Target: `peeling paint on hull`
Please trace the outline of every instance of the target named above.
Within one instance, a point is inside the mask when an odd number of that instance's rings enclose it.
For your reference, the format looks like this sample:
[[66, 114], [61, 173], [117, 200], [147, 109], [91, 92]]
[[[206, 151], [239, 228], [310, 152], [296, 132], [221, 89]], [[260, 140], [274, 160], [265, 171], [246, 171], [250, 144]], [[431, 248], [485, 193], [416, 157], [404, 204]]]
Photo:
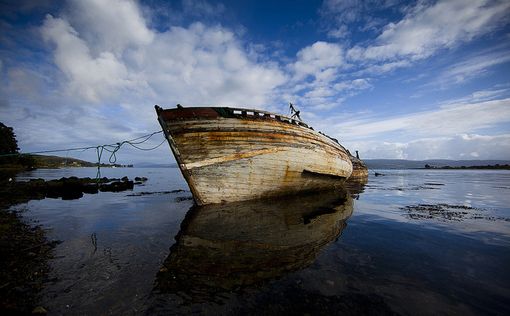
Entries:
[[322, 190], [332, 188], [340, 184], [352, 174], [352, 164], [346, 150], [334, 140], [309, 128], [306, 124], [279, 115], [253, 110], [225, 108], [181, 108], [166, 110], [156, 107], [158, 118], [167, 138], [173, 153], [198, 205], [248, 200], [308, 191]]

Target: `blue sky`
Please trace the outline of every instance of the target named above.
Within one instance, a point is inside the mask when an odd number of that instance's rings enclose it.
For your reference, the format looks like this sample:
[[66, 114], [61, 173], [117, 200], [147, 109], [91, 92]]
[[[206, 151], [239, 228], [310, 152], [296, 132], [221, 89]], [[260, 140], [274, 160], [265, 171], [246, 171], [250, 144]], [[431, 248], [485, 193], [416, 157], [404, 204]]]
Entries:
[[[159, 130], [153, 106], [173, 107], [178, 103], [188, 106], [237, 106], [287, 113], [289, 101], [297, 105], [307, 123], [339, 140], [352, 151], [358, 150], [363, 158], [435, 159], [510, 159], [510, 1], [482, 0], [400, 1], [396, 0], [252, 1], [216, 1], [194, 0], [164, 1], [90, 0], [42, 1], [4, 1], [0, 6], [0, 121], [14, 128], [23, 152], [114, 143]], [[174, 162], [167, 144], [150, 153], [125, 148], [118, 153], [119, 162]], [[95, 152], [61, 153], [83, 159], [95, 160]], [[162, 141], [159, 134], [147, 143], [148, 148]]]

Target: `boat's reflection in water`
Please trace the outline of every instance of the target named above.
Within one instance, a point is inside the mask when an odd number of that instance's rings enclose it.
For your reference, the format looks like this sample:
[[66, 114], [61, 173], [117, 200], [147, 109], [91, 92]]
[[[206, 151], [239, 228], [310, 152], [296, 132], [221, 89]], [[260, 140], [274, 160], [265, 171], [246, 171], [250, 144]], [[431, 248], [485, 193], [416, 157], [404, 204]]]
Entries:
[[365, 189], [365, 187], [368, 183], [368, 176], [364, 177], [359, 177], [353, 180], [348, 180], [345, 184], [345, 188], [350, 192], [353, 199], [358, 200], [361, 193], [363, 193]]
[[301, 269], [311, 264], [324, 246], [337, 238], [346, 226], [346, 221], [353, 213], [353, 200], [349, 191], [343, 189], [300, 196], [294, 196], [270, 200], [263, 200], [197, 207], [192, 207], [183, 222], [174, 244], [157, 277], [155, 290], [159, 292], [172, 293], [193, 301], [207, 300], [222, 292], [233, 291], [280, 277], [289, 272]]

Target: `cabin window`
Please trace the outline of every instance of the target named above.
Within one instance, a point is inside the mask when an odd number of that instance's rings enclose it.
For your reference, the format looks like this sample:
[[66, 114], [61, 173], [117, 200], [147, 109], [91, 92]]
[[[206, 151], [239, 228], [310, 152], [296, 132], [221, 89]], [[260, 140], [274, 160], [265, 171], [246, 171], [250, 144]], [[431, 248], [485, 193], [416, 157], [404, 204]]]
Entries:
[[242, 111], [238, 110], [233, 110], [233, 113], [237, 115], [243, 114], [242, 113]]

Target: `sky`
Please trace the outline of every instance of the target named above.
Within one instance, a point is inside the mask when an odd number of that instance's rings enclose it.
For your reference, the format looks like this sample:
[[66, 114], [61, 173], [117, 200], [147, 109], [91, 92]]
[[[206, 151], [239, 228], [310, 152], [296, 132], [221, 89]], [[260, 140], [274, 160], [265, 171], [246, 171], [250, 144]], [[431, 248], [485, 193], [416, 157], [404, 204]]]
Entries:
[[[113, 0], [23, 1], [1, 1], [0, 8], [0, 121], [14, 128], [21, 152], [29, 152], [116, 143], [161, 130], [153, 107], [173, 108], [177, 103], [187, 106], [228, 106], [252, 108], [287, 114], [289, 101], [299, 108], [304, 122], [337, 139], [353, 153], [356, 149], [365, 159], [510, 159], [510, 0], [450, 0], [428, 1], [371, 0], [217, 1], [208, 0], [146, 1]], [[125, 147], [116, 154], [118, 163], [171, 163], [175, 161], [167, 143], [153, 151], [147, 152]], [[94, 161], [97, 153], [90, 150], [82, 152], [63, 152], [58, 155]], [[162, 142], [164, 136], [157, 134], [141, 146], [149, 148]]]

